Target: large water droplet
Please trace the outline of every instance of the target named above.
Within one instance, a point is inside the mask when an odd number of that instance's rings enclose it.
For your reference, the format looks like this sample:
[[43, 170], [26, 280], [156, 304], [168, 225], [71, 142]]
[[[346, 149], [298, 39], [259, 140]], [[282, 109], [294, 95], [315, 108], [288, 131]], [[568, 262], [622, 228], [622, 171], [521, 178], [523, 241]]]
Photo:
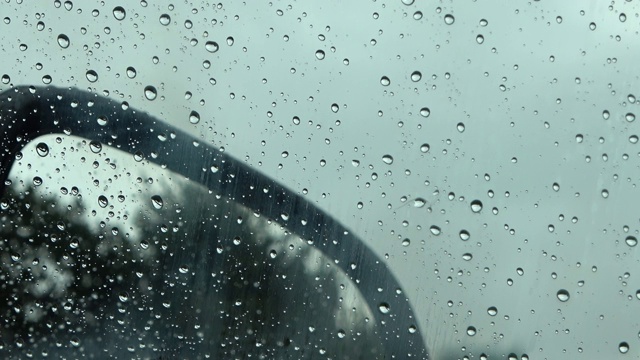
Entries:
[[498, 312], [497, 308], [493, 306], [487, 309], [487, 313], [491, 316], [496, 316]]
[[430, 109], [428, 107], [424, 107], [420, 109], [420, 115], [423, 117], [429, 117], [430, 113]]
[[102, 195], [101, 194], [98, 198], [98, 203], [101, 208], [104, 208], [108, 206], [108, 200], [106, 196]]
[[102, 149], [102, 146], [100, 142], [96, 141], [91, 141], [89, 144], [90, 150], [94, 153], [100, 153]]
[[627, 236], [625, 240], [625, 243], [629, 246], [631, 247], [635, 247], [636, 246], [638, 242], [636, 237], [632, 236]]
[[631, 113], [627, 113], [625, 116], [626, 121], [628, 122], [632, 122], [634, 121], [636, 117], [635, 118], [635, 114]]
[[413, 71], [411, 75], [411, 79], [413, 82], [417, 82], [421, 80], [422, 75], [421, 72], [417, 71]]
[[420, 151], [424, 153], [427, 153], [430, 149], [430, 145], [426, 143], [425, 143], [420, 146]]
[[619, 348], [619, 352], [624, 354], [628, 352], [630, 348], [629, 344], [626, 342], [621, 342], [619, 345], [618, 350]]
[[389, 165], [393, 163], [393, 158], [392, 156], [387, 154], [388, 155], [384, 155], [382, 159], [385, 164], [389, 164]]
[[147, 99], [151, 101], [155, 100], [157, 96], [157, 91], [155, 87], [150, 85], [149, 85], [144, 88], [144, 94], [146, 98]]
[[426, 204], [426, 200], [422, 198], [415, 198], [414, 201], [413, 205], [417, 208], [421, 208], [425, 206]]
[[129, 77], [131, 79], [135, 78], [137, 74], [137, 72], [135, 68], [130, 66], [131, 67], [127, 67], [126, 71], [127, 77]]
[[195, 124], [199, 123], [200, 119], [200, 117], [199, 113], [195, 111], [191, 111], [190, 116], [189, 114], [189, 119], [190, 123]]
[[219, 45], [214, 41], [207, 41], [205, 44], [205, 48], [208, 52], [213, 53], [217, 52], [219, 48]]
[[467, 329], [467, 335], [472, 336], [474, 336], [475, 335], [477, 331], [475, 327], [473, 326], [469, 326]]
[[159, 210], [160, 209], [163, 207], [163, 199], [158, 195], [153, 195], [151, 198], [152, 204], [154, 208]]
[[325, 57], [325, 52], [322, 50], [317, 50], [315, 53], [315, 57], [319, 60], [323, 60]]
[[383, 76], [382, 78], [381, 76], [380, 83], [384, 86], [389, 86], [390, 84], [390, 80], [387, 76]]
[[167, 14], [162, 14], [159, 19], [160, 23], [165, 26], [169, 25], [171, 21], [171, 19], [169, 15]]
[[475, 213], [477, 213], [481, 211], [483, 206], [481, 201], [479, 200], [473, 200], [470, 205], [471, 206], [471, 210]]
[[89, 82], [93, 83], [97, 81], [98, 79], [98, 74], [93, 70], [88, 70], [86, 73], [86, 77]]
[[126, 12], [124, 8], [120, 6], [116, 6], [113, 10], [113, 14], [116, 20], [120, 21], [124, 19], [126, 16]]
[[434, 225], [433, 224], [430, 228], [430, 231], [432, 234], [437, 236], [441, 234], [441, 230], [438, 226]]
[[383, 302], [379, 304], [379, 311], [383, 314], [388, 314], [390, 311], [390, 307], [388, 303], [384, 302]]
[[445, 24], [450, 25], [452, 25], [455, 21], [455, 20], [454, 16], [450, 14], [446, 14], [444, 18]]
[[568, 291], [564, 289], [560, 289], [557, 293], [557, 298], [562, 302], [566, 302], [569, 300], [570, 296], [569, 292]]
[[462, 230], [459, 232], [459, 236], [461, 240], [465, 241], [469, 240], [470, 236], [470, 233], [466, 230]]
[[68, 48], [70, 44], [70, 41], [67, 35], [63, 34], [59, 34], [57, 38], [57, 41], [60, 47], [64, 49]]
[[39, 156], [44, 157], [48, 155], [49, 153], [49, 148], [47, 144], [43, 142], [41, 142], [36, 145], [36, 151]]
[[411, 5], [413, 4], [415, 0], [401, 0], [404, 5]]

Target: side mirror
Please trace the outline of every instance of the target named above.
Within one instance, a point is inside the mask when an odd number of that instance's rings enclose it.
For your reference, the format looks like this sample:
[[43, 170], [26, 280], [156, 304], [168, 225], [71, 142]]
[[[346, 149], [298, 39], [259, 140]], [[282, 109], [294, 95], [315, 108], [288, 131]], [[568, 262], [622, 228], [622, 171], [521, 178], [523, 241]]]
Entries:
[[97, 146], [109, 146], [142, 157], [217, 192], [227, 198], [277, 222], [319, 250], [339, 267], [355, 284], [373, 312], [380, 331], [379, 336], [384, 350], [383, 359], [427, 359], [428, 355], [424, 340], [417, 327], [417, 321], [408, 299], [399, 290], [401, 285], [385, 264], [363, 241], [328, 214], [321, 210], [304, 198], [222, 151], [205, 143], [201, 143], [185, 132], [145, 113], [92, 93], [75, 89], [64, 89], [53, 87], [16, 87], [0, 94], [0, 138], [3, 146], [0, 155], [0, 194], [5, 194], [8, 174], [20, 150], [29, 142], [43, 135], [61, 133], [83, 137]]

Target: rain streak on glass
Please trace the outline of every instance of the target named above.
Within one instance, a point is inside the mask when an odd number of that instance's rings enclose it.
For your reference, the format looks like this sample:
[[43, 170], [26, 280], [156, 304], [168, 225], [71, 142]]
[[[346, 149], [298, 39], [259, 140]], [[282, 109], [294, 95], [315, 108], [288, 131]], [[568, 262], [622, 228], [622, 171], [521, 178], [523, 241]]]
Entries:
[[113, 10], [113, 14], [115, 19], [119, 21], [123, 20], [126, 16], [126, 12], [124, 8], [120, 6], [116, 6]]

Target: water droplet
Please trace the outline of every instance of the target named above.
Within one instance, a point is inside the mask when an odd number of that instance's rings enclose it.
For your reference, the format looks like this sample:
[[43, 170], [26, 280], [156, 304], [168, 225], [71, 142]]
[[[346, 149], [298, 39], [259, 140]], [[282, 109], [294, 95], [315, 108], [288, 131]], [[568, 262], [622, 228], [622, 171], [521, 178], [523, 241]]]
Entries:
[[445, 24], [450, 25], [452, 25], [455, 21], [455, 20], [454, 16], [450, 14], [446, 14], [444, 18]]
[[33, 183], [35, 186], [39, 186], [42, 185], [43, 181], [40, 177], [37, 176], [33, 178]]
[[315, 57], [319, 60], [323, 60], [325, 57], [325, 52], [322, 50], [317, 50], [315, 53]]
[[417, 71], [413, 71], [411, 75], [411, 79], [413, 82], [417, 82], [421, 80], [422, 75], [421, 72]]
[[607, 198], [609, 197], [609, 193], [607, 189], [603, 189], [601, 192], [601, 196], [606, 199]]
[[94, 153], [100, 153], [102, 149], [102, 146], [100, 142], [96, 141], [91, 141], [89, 144], [90, 150]]
[[401, 0], [403, 4], [408, 6], [413, 4], [415, 0]]
[[213, 53], [217, 52], [219, 48], [219, 45], [214, 41], [207, 41], [205, 44], [205, 48], [208, 52]]
[[492, 306], [487, 309], [487, 313], [491, 316], [496, 316], [498, 312], [497, 308]]
[[43, 142], [41, 142], [36, 145], [36, 151], [39, 156], [44, 157], [48, 155], [49, 153], [49, 148], [47, 144]]
[[57, 38], [57, 41], [60, 47], [64, 49], [68, 48], [70, 44], [70, 41], [67, 35], [63, 34], [59, 34]]
[[144, 88], [144, 94], [146, 98], [147, 99], [151, 101], [155, 100], [157, 96], [157, 91], [155, 87], [150, 85], [149, 85]]
[[153, 195], [151, 198], [152, 204], [154, 208], [159, 210], [160, 209], [163, 207], [163, 199], [158, 195]]
[[482, 19], [479, 21], [479, 25], [483, 27], [486, 27], [488, 25], [488, 21], [486, 19]]
[[129, 77], [131, 79], [135, 78], [137, 74], [137, 72], [135, 68], [133, 67], [127, 67], [126, 71], [127, 77]]
[[379, 304], [379, 311], [383, 314], [388, 314], [390, 311], [390, 307], [388, 303], [384, 302], [383, 302]]
[[465, 253], [462, 255], [462, 259], [466, 261], [468, 261], [472, 260], [472, 256], [473, 257], [471, 253]]
[[404, 247], [408, 247], [410, 244], [410, 239], [406, 238], [404, 240], [403, 238], [402, 245]]
[[602, 116], [604, 120], [608, 120], [610, 117], [610, 112], [608, 110], [604, 110], [602, 113]]
[[483, 44], [484, 42], [484, 36], [480, 34], [476, 36], [476, 42], [479, 44]]
[[597, 26], [596, 27], [596, 23], [592, 22], [589, 25], [589, 29], [593, 31], [595, 30]]
[[275, 259], [277, 257], [277, 253], [276, 250], [271, 250], [269, 254], [270, 258]]
[[416, 11], [413, 15], [413, 18], [416, 20], [418, 20], [422, 19], [423, 15], [424, 14], [420, 11]]
[[420, 115], [423, 117], [429, 117], [430, 113], [430, 109], [428, 107], [424, 107], [420, 109]]
[[119, 300], [124, 303], [125, 301], [126, 303], [129, 299], [129, 297], [128, 293], [124, 292], [120, 292], [118, 296]]
[[162, 14], [159, 19], [160, 24], [166, 26], [170, 24], [171, 20], [170, 16], [167, 14]]
[[89, 82], [93, 83], [97, 81], [98, 79], [98, 74], [93, 70], [88, 70], [86, 73], [86, 77]]
[[120, 6], [118, 6], [113, 9], [113, 14], [116, 20], [120, 21], [124, 19], [126, 16], [126, 12], [124, 8]]
[[381, 76], [380, 83], [384, 86], [389, 86], [390, 84], [390, 80], [387, 76], [383, 76], [382, 78]]
[[232, 46], [234, 43], [234, 38], [232, 37], [227, 37], [226, 41], [228, 46]]
[[625, 116], [626, 121], [629, 122], [633, 122], [635, 119], [635, 114], [631, 113], [627, 113]]
[[638, 242], [636, 237], [632, 236], [627, 236], [625, 240], [626, 244], [631, 247], [635, 247], [636, 246]]
[[430, 228], [430, 232], [434, 235], [437, 236], [441, 234], [441, 230], [438, 226], [434, 225], [433, 224]]
[[106, 126], [108, 123], [108, 118], [106, 116], [102, 115], [101, 115], [97, 117], [97, 123], [101, 126]]
[[106, 196], [102, 195], [101, 194], [98, 198], [98, 203], [101, 208], [104, 208], [108, 206], [108, 200]]
[[457, 124], [457, 130], [461, 133], [463, 133], [465, 131], [465, 127], [464, 123], [461, 122]]
[[417, 208], [421, 208], [425, 206], [426, 204], [426, 200], [422, 198], [415, 198], [414, 201], [413, 206]]
[[470, 233], [466, 230], [462, 230], [459, 232], [459, 236], [461, 240], [465, 241], [469, 240], [470, 236]]
[[627, 18], [626, 14], [624, 13], [620, 13], [619, 16], [619, 21], [621, 22], [625, 22]]
[[331, 105], [331, 111], [335, 113], [337, 113], [339, 110], [339, 105], [335, 103]]
[[562, 289], [557, 292], [557, 298], [562, 302], [566, 302], [569, 300], [570, 296], [568, 291], [564, 289]]
[[389, 165], [393, 163], [393, 157], [390, 155], [387, 154], [383, 156], [382, 159], [384, 163]]
[[479, 200], [473, 200], [470, 205], [471, 206], [471, 210], [475, 213], [477, 213], [481, 211], [483, 206], [482, 202]]
[[189, 120], [191, 124], [195, 124], [199, 123], [200, 119], [200, 117], [199, 113], [195, 111], [191, 111], [190, 115], [189, 116]]
[[185, 274], [189, 272], [189, 267], [186, 265], [181, 265], [179, 268], [179, 272], [183, 274]]
[[633, 94], [629, 94], [627, 98], [630, 103], [633, 104], [636, 102], [636, 98]]
[[628, 352], [630, 348], [629, 344], [626, 342], [621, 342], [619, 345], [618, 350], [619, 348], [620, 353], [624, 354]]
[[467, 329], [467, 335], [472, 336], [474, 336], [476, 333], [476, 328], [473, 326], [469, 326]]
[[426, 143], [425, 143], [420, 146], [420, 151], [423, 153], [427, 153], [430, 149], [430, 145]]

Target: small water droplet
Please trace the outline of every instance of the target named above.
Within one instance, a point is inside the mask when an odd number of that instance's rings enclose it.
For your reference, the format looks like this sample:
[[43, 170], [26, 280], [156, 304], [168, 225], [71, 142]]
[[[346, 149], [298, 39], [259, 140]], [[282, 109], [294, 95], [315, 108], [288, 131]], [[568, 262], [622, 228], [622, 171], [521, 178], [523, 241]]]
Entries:
[[381, 76], [380, 83], [384, 86], [389, 86], [390, 84], [390, 80], [387, 76], [383, 76], [382, 78]]
[[337, 113], [339, 110], [339, 105], [335, 103], [334, 102], [331, 106], [331, 111], [335, 113]]
[[476, 36], [476, 42], [479, 44], [483, 44], [485, 39], [483, 35], [480, 34]]
[[149, 85], [144, 88], [144, 94], [146, 98], [147, 99], [151, 101], [155, 100], [157, 96], [157, 91], [155, 87], [150, 85]]
[[476, 335], [477, 330], [476, 329], [474, 326], [469, 326], [467, 329], [467, 335], [472, 336]]
[[444, 20], [445, 24], [450, 25], [452, 25], [455, 21], [455, 20], [454, 16], [450, 14], [446, 14], [444, 17]]
[[42, 157], [46, 157], [49, 153], [49, 148], [47, 144], [43, 142], [41, 142], [36, 145], [36, 151], [38, 155]]
[[382, 159], [384, 163], [389, 165], [393, 163], [393, 157], [390, 155], [387, 154], [383, 156]]
[[465, 253], [462, 255], [462, 259], [466, 261], [468, 261], [472, 260], [472, 256], [473, 257], [471, 253]]
[[269, 256], [271, 257], [269, 258], [275, 259], [277, 257], [277, 253], [276, 250], [270, 250]]
[[465, 131], [465, 127], [464, 123], [461, 122], [457, 124], [457, 128], [458, 132], [463, 133]]
[[401, 0], [403, 4], [408, 6], [413, 4], [415, 0]]
[[597, 28], [595, 27], [597, 27], [595, 22], [591, 22], [589, 25], [589, 29], [593, 31]]
[[497, 308], [492, 306], [487, 309], [487, 313], [491, 316], [496, 316], [498, 312]]
[[189, 120], [191, 124], [195, 124], [199, 123], [200, 119], [200, 117], [199, 113], [195, 111], [191, 111], [190, 115], [189, 116]]
[[325, 52], [322, 50], [317, 50], [315, 53], [315, 57], [319, 60], [323, 60], [325, 57]]
[[635, 114], [631, 113], [627, 113], [625, 116], [625, 118], [627, 122], [631, 122], [635, 121]]
[[602, 116], [604, 120], [608, 120], [610, 117], [610, 112], [608, 110], [604, 110], [602, 113]]
[[167, 14], [162, 14], [159, 19], [160, 24], [161, 24], [164, 26], [166, 26], [170, 24], [171, 20], [170, 16]]
[[68, 48], [70, 44], [70, 41], [67, 35], [63, 34], [59, 34], [57, 38], [57, 41], [60, 47], [64, 49]]
[[124, 19], [126, 16], [126, 12], [124, 8], [120, 6], [116, 6], [113, 10], [113, 14], [116, 20], [120, 21]]
[[408, 247], [410, 244], [410, 239], [406, 238], [402, 240], [402, 246], [404, 247]]
[[420, 11], [416, 11], [413, 15], [414, 20], [418, 20], [422, 19], [423, 15], [424, 14]]
[[560, 289], [557, 293], [557, 298], [562, 302], [566, 302], [569, 300], [570, 296], [569, 292], [568, 291], [564, 289]]
[[154, 208], [158, 210], [162, 208], [163, 206], [163, 199], [158, 195], [153, 195], [151, 198], [152, 204]]
[[93, 83], [97, 81], [98, 79], [98, 74], [93, 70], [89, 70], [87, 71], [86, 72], [86, 77], [89, 82]]
[[430, 149], [430, 145], [426, 143], [425, 143], [420, 146], [420, 151], [423, 153], [427, 153]]
[[434, 225], [433, 224], [430, 228], [430, 232], [434, 235], [437, 236], [441, 234], [441, 230], [438, 226]]
[[423, 117], [429, 117], [430, 113], [430, 109], [428, 107], [424, 107], [420, 109], [420, 115]]
[[470, 233], [466, 230], [462, 230], [459, 232], [459, 236], [461, 240], [465, 241], [469, 240], [470, 236]]
[[207, 41], [205, 44], [205, 48], [208, 52], [213, 53], [217, 52], [219, 48], [219, 45], [214, 41]]
[[421, 72], [417, 71], [414, 71], [411, 75], [411, 79], [413, 82], [417, 82], [421, 80], [422, 76]]

